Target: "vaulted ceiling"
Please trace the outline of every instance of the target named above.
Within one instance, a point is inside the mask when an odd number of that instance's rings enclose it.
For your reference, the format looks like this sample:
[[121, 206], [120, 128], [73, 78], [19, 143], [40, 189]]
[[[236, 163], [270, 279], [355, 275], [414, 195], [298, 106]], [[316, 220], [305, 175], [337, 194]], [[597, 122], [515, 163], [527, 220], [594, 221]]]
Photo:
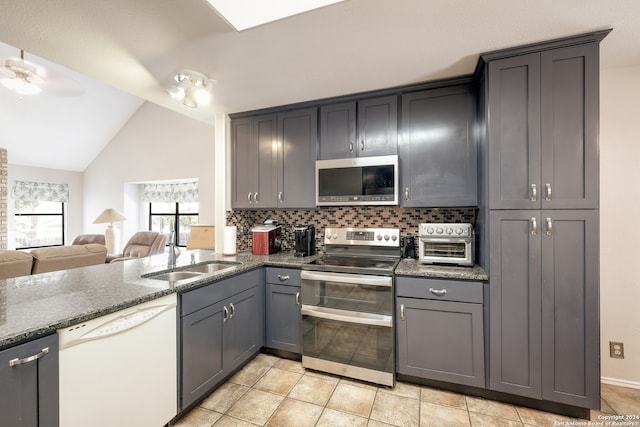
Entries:
[[[349, 0], [237, 33], [202, 0], [48, 0], [2, 1], [0, 19], [0, 43], [0, 62], [24, 49], [27, 59], [41, 60], [53, 67], [60, 65], [83, 89], [83, 95], [71, 97], [47, 95], [21, 99], [0, 86], [0, 147], [9, 148], [9, 163], [82, 171], [145, 100], [194, 118], [213, 124], [216, 111], [237, 112], [472, 73], [481, 52], [613, 27], [613, 31], [602, 43], [601, 68], [640, 66], [640, 3], [636, 0], [485, 0], [481, 1], [441, 0]], [[215, 79], [213, 104], [206, 108], [190, 109], [172, 99], [165, 90], [175, 72], [183, 68], [197, 70]]]

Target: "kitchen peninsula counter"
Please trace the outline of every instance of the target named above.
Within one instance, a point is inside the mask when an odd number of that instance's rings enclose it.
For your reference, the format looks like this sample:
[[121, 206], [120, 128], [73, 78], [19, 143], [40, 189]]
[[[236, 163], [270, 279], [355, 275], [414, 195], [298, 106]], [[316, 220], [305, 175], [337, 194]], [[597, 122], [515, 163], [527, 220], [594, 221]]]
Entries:
[[126, 261], [0, 280], [0, 350], [37, 337], [52, 333], [59, 329], [155, 299], [165, 295], [190, 289], [266, 265], [298, 268], [304, 263], [312, 261], [315, 257], [294, 257], [292, 252], [284, 252], [271, 255], [254, 255], [250, 252], [242, 252], [235, 256], [226, 256], [205, 250], [184, 251], [178, 259], [175, 269], [186, 267], [191, 264], [191, 253], [195, 253], [195, 264], [215, 261], [237, 263], [231, 268], [189, 280], [171, 282], [140, 277], [151, 273], [169, 271], [166, 254]]

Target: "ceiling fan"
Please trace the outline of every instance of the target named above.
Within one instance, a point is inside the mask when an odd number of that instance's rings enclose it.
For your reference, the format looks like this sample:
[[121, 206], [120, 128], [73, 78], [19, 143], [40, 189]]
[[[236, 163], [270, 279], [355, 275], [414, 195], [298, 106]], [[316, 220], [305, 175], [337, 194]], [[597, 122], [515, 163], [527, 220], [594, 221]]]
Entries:
[[20, 49], [20, 57], [10, 57], [6, 58], [4, 65], [0, 70], [0, 84], [9, 89], [21, 95], [34, 95], [44, 91], [49, 94], [59, 96], [78, 96], [83, 93], [82, 87], [72, 79], [64, 76], [58, 75], [45, 67], [24, 59], [24, 51]]

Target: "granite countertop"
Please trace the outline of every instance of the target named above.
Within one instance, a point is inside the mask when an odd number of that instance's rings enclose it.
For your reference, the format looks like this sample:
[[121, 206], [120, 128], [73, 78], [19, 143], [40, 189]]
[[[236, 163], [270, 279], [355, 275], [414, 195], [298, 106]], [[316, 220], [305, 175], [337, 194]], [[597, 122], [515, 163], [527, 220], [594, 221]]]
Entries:
[[[234, 263], [232, 268], [190, 279], [171, 282], [142, 277], [151, 273], [172, 271], [167, 266], [167, 255], [161, 255], [109, 264], [105, 264], [8, 279], [0, 281], [0, 349], [97, 317], [146, 302], [171, 293], [181, 292], [263, 266], [275, 266], [297, 268], [314, 260], [319, 255], [301, 258], [293, 256], [293, 252], [282, 252], [271, 255], [253, 255], [250, 251], [227, 257], [207, 250], [184, 251], [178, 259], [175, 269], [182, 269], [191, 265], [191, 253], [196, 264], [216, 261]], [[401, 260], [395, 271], [399, 276], [430, 277], [464, 280], [487, 280], [487, 276], [480, 267], [443, 267], [422, 265], [413, 260]]]
[[269, 255], [253, 255], [249, 252], [230, 257], [204, 250], [185, 251], [178, 257], [176, 269], [187, 267], [191, 261], [191, 253], [195, 254], [195, 264], [213, 261], [237, 263], [234, 267], [193, 279], [170, 282], [140, 277], [153, 272], [169, 271], [166, 254], [109, 264], [105, 264], [0, 280], [0, 349], [91, 319], [152, 300], [165, 295], [190, 289], [265, 265], [299, 268], [301, 264], [312, 261], [315, 257], [294, 257], [292, 252]]
[[403, 276], [446, 279], [463, 280], [488, 281], [488, 277], [486, 273], [480, 266], [476, 265], [468, 267], [454, 266], [430, 265], [422, 264], [414, 259], [403, 259], [395, 269], [396, 276]]

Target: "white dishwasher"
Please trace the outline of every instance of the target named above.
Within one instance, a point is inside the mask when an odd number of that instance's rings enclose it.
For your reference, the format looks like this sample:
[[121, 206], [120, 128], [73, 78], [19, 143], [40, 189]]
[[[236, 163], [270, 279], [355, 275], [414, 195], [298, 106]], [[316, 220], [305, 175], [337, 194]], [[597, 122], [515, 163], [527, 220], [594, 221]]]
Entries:
[[60, 427], [113, 426], [162, 427], [177, 414], [176, 294], [172, 294], [126, 309], [57, 331], [59, 338], [59, 363]]

